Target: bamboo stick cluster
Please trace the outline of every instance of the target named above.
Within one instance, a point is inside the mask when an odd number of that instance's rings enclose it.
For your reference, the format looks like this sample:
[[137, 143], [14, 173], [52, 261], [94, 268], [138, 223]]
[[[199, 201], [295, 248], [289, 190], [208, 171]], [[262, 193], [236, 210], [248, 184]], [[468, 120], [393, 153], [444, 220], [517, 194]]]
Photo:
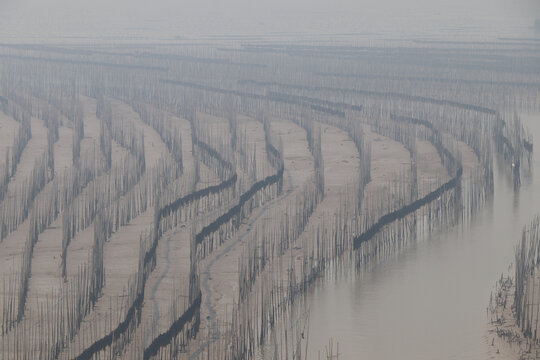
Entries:
[[[510, 105], [538, 109], [539, 94], [525, 77], [517, 73], [487, 77], [485, 73], [477, 74], [463, 62], [441, 75], [433, 69], [421, 70], [407, 56], [396, 62], [365, 61], [367, 54], [382, 55], [375, 50], [350, 47], [280, 46], [269, 44], [221, 50], [189, 46], [135, 54], [128, 47], [117, 54], [101, 49], [90, 57], [80, 49], [42, 54], [40, 47], [1, 47], [1, 110], [19, 123], [13, 142], [0, 169], [0, 205], [1, 239], [20, 246], [3, 276], [1, 355], [5, 358], [84, 359], [144, 358], [185, 358], [229, 359], [266, 357], [300, 359], [307, 356], [309, 311], [303, 304], [304, 296], [319, 277], [340, 272], [361, 271], [398, 253], [425, 234], [469, 220], [493, 196], [493, 148], [518, 189], [521, 177], [530, 175], [533, 140], [517, 116], [508, 115]], [[214, 253], [238, 242], [241, 226], [248, 234], [242, 238], [243, 249], [233, 256], [238, 262], [238, 289], [233, 303], [209, 322], [200, 318], [206, 289], [201, 286], [201, 268]], [[342, 189], [330, 211], [323, 208], [335, 200], [328, 177], [335, 164], [325, 162], [325, 130], [328, 126], [341, 130], [354, 144], [358, 170]], [[183, 279], [168, 289], [167, 312], [160, 319], [142, 319], [156, 277], [163, 276], [164, 236], [168, 244], [189, 252], [189, 260], [167, 278]], [[405, 149], [410, 161], [401, 172], [387, 171], [391, 179], [372, 191], [375, 157], [372, 134]], [[284, 155], [289, 145], [277, 136], [277, 120], [290, 122], [304, 133], [311, 167], [304, 183], [296, 184], [289, 176], [301, 159]], [[520, 255], [520, 322], [529, 335], [535, 334], [535, 312], [530, 309], [538, 284], [528, 278], [531, 249]], [[53, 274], [44, 300], [35, 301], [39, 286], [31, 283], [32, 268], [38, 266], [36, 250], [44, 242], [53, 244], [58, 257], [58, 273]], [[420, 174], [419, 143], [431, 143], [446, 174], [424, 186]], [[125, 251], [133, 266], [123, 275], [123, 289], [113, 289], [108, 280], [116, 280], [107, 261], [107, 251]], [[42, 136], [47, 142], [26, 179], [15, 177], [29, 143]], [[62, 126], [72, 129], [72, 170], [58, 171]], [[265, 145], [255, 143], [251, 129], [263, 130]], [[46, 240], [56, 226], [61, 226], [61, 240]], [[176, 118], [187, 119], [191, 134], [179, 129]], [[38, 134], [30, 125], [37, 121], [44, 124], [47, 134]], [[460, 149], [469, 147], [477, 159], [465, 159]], [[157, 156], [148, 148], [155, 144], [165, 151]], [[22, 241], [15, 240], [21, 227], [28, 226]], [[116, 249], [117, 236], [131, 236]], [[262, 222], [255, 219], [266, 210], [269, 214]], [[127, 231], [140, 225], [135, 236]], [[457, 75], [474, 76], [465, 82]], [[182, 151], [191, 140], [191, 151]], [[201, 321], [207, 332], [200, 332]]]

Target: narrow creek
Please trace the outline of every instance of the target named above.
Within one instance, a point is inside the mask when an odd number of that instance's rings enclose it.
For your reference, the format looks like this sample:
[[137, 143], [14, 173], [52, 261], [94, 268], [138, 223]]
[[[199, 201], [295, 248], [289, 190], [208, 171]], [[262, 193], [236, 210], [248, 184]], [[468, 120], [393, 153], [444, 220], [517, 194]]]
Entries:
[[486, 359], [488, 349], [486, 309], [496, 280], [503, 274], [507, 274], [514, 259], [514, 247], [521, 236], [521, 230], [540, 209], [540, 113], [521, 115], [522, 121], [531, 131], [535, 139], [532, 178], [522, 180], [522, 185], [518, 192], [514, 192], [512, 185], [503, 174], [495, 171], [495, 192], [493, 200], [476, 214], [471, 223], [454, 227], [412, 244], [400, 253], [366, 271], [345, 278], [328, 276], [307, 294], [307, 304], [310, 310], [310, 321], [308, 359], [317, 359], [319, 350], [321, 359], [325, 358], [325, 346], [332, 337], [335, 349], [338, 342], [340, 359], [385, 359]]

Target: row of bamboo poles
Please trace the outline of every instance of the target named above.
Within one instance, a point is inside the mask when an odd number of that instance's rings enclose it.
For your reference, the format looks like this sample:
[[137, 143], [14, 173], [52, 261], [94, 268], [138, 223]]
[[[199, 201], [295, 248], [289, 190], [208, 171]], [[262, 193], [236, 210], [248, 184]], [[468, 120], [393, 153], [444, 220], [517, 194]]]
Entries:
[[[8, 210], [22, 208], [5, 222], [18, 225], [29, 215], [32, 224], [23, 269], [30, 269], [33, 245], [53, 219], [63, 214], [62, 274], [67, 283], [34, 315], [36, 321], [24, 321], [2, 337], [3, 357], [78, 358], [113, 358], [122, 356], [180, 358], [198, 329], [201, 293], [198, 262], [236, 234], [240, 222], [251, 215], [254, 209], [281, 194], [283, 178], [283, 146], [270, 138], [271, 116], [292, 120], [304, 128], [314, 163], [314, 176], [287, 207], [287, 212], [274, 214], [275, 221], [259, 226], [252, 232], [239, 269], [239, 294], [230, 316], [220, 324], [222, 336], [197, 355], [202, 358], [246, 358], [258, 356], [269, 342], [274, 358], [301, 358], [306, 355], [304, 337], [308, 310], [301, 307], [302, 294], [334, 264], [364, 267], [392, 255], [421, 234], [457, 223], [462, 218], [468, 218], [492, 195], [491, 134], [502, 133], [519, 157], [532, 141], [519, 126], [498, 126], [496, 112], [477, 106], [387, 92], [362, 92], [357, 89], [334, 90], [274, 83], [250, 84], [247, 93], [214, 84], [236, 72], [215, 76], [187, 64], [201, 80], [200, 84], [162, 82], [153, 75], [160, 69], [129, 63], [131, 71], [105, 70], [91, 63], [83, 73], [74, 66], [61, 71], [52, 70], [39, 78], [40, 62], [30, 61], [28, 67], [7, 62], [10, 69], [28, 71], [28, 77], [10, 75], [4, 80], [11, 85], [20, 77], [23, 84], [51, 105], [50, 109], [18, 93], [6, 91], [6, 97], [48, 125], [48, 148], [36, 168], [40, 183], [25, 185], [23, 194], [33, 194], [24, 206], [9, 204]], [[152, 325], [139, 322], [147, 280], [154, 267], [159, 239], [166, 232], [196, 218], [197, 223], [192, 237], [189, 273], [171, 294], [170, 332], [160, 333]], [[360, 172], [344, 192], [339, 210], [306, 229], [312, 213], [324, 196], [324, 165], [320, 149], [321, 135], [317, 122], [330, 124], [348, 132], [360, 155]], [[103, 253], [110, 235], [153, 205], [154, 221], [139, 240], [139, 265], [126, 288], [126, 296], [113, 299], [99, 298], [107, 265], [103, 263]], [[372, 237], [356, 246], [354, 241], [387, 214], [394, 213], [423, 197], [418, 192], [416, 141], [423, 140], [433, 143], [449, 176], [460, 183], [419, 208], [381, 227]], [[388, 193], [364, 198], [364, 189], [370, 180], [371, 150], [363, 132], [365, 126], [403, 144], [412, 157], [410, 173], [399, 175]], [[119, 98], [133, 107], [143, 122], [157, 132], [170, 153], [155, 166], [146, 163], [143, 135], [129, 120], [114, 118], [110, 97]], [[58, 138], [59, 114], [67, 118], [73, 130], [73, 164], [79, 171], [65, 181], [55, 173], [52, 145]], [[100, 120], [99, 153], [81, 154], [80, 146], [85, 134], [80, 104], [73, 93], [97, 97], [96, 114]], [[265, 179], [257, 179], [257, 170], [267, 165], [261, 164], [237, 122], [236, 113], [243, 113], [261, 120], [264, 126], [268, 167]], [[81, 265], [76, 275], [66, 271], [70, 246], [79, 232], [94, 224], [94, 239], [87, 263]], [[169, 112], [190, 120], [196, 173], [187, 175], [183, 168], [182, 134], [174, 130], [165, 113]], [[447, 134], [471, 146], [481, 164], [468, 179], [461, 180], [459, 151]], [[20, 296], [6, 296], [2, 329], [8, 329], [20, 312]], [[11, 272], [5, 279], [4, 294], [18, 293], [26, 287], [12, 284], [28, 282], [29, 270]], [[199, 162], [206, 165], [220, 180], [219, 184], [196, 191]], [[197, 108], [227, 119], [228, 132], [208, 126], [197, 114]], [[109, 312], [101, 311], [77, 337], [82, 321], [94, 310], [94, 303], [110, 301]], [[113, 141], [128, 151], [121, 161], [113, 163], [112, 148]], [[171, 75], [182, 77], [178, 62], [168, 59], [162, 65], [171, 66]], [[505, 139], [497, 139], [502, 156], [509, 152]], [[248, 73], [269, 80], [259, 67]], [[15, 156], [5, 163], [6, 170], [17, 162]], [[299, 236], [306, 231], [316, 235], [309, 239]], [[22, 144], [29, 131], [20, 129]], [[268, 59], [269, 64], [280, 65], [282, 60]], [[6, 235], [18, 226], [6, 225]], [[437, 183], [431, 193], [446, 184]], [[302, 319], [293, 325], [289, 318]], [[30, 74], [43, 81], [30, 80]], [[393, 118], [394, 113], [407, 119]]]

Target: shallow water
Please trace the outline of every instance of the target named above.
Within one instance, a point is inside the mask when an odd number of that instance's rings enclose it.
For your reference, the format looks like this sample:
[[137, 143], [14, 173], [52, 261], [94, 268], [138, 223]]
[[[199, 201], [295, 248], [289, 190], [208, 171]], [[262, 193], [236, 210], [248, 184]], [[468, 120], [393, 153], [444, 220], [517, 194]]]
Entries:
[[308, 304], [310, 310], [309, 359], [317, 359], [319, 349], [323, 359], [325, 346], [332, 337], [335, 346], [339, 341], [340, 359], [486, 359], [488, 350], [486, 309], [496, 281], [502, 273], [507, 274], [514, 257], [514, 247], [520, 237], [523, 226], [529, 222], [533, 215], [540, 212], [540, 114], [522, 116], [523, 123], [529, 127], [536, 141], [532, 179], [522, 179], [523, 183], [518, 193], [514, 193], [512, 186], [502, 174], [495, 174], [495, 193], [493, 201], [477, 213], [470, 224], [449, 229], [411, 245], [404, 251], [368, 271], [346, 279], [327, 279], [308, 294]]

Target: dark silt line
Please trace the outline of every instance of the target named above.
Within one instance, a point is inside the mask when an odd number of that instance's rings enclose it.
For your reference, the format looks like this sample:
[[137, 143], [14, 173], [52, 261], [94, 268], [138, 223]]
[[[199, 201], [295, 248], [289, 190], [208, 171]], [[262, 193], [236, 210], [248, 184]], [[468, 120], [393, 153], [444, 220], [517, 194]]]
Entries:
[[190, 357], [190, 360], [196, 359], [201, 352], [209, 345], [216, 341], [218, 339], [219, 331], [215, 318], [216, 318], [216, 311], [212, 306], [212, 290], [208, 283], [209, 275], [214, 264], [226, 254], [241, 241], [244, 237], [250, 233], [252, 227], [268, 209], [272, 205], [279, 201], [284, 200], [293, 194], [294, 187], [291, 172], [287, 169], [285, 169], [289, 183], [287, 194], [281, 197], [276, 198], [261, 208], [259, 213], [249, 222], [248, 227], [245, 232], [240, 235], [224, 249], [224, 251], [209, 261], [205, 268], [201, 273], [205, 275], [201, 281], [201, 285], [205, 293], [205, 300], [203, 304], [208, 310], [208, 320], [213, 333], [209, 340], [201, 345], [198, 350], [193, 353]]

